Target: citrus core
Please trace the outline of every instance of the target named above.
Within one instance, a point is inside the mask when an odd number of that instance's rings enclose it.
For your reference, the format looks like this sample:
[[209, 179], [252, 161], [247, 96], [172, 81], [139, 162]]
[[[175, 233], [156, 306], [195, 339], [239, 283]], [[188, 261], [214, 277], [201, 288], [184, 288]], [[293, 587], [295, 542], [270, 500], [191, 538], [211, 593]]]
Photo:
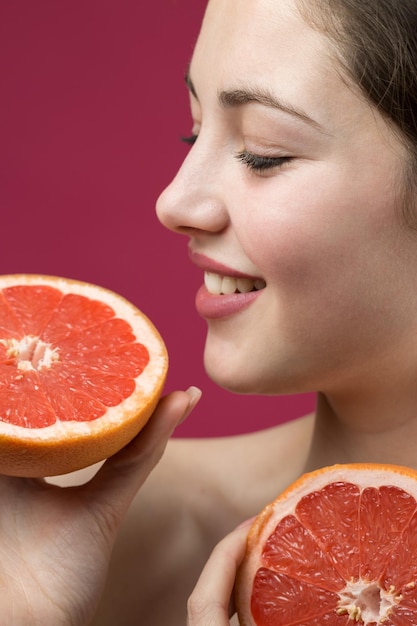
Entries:
[[166, 348], [160, 335], [148, 318], [124, 298], [110, 291], [94, 285], [58, 277], [31, 275], [0, 276], [0, 474], [34, 477], [57, 475], [77, 470], [102, 460], [115, 453], [130, 441], [145, 424], [152, 413], [162, 392], [168, 365]]
[[235, 597], [241, 626], [350, 626], [354, 624], [369, 626], [409, 626], [417, 623], [417, 471], [397, 466], [366, 464], [332, 466], [304, 475], [262, 511], [249, 532], [246, 555], [238, 575]]

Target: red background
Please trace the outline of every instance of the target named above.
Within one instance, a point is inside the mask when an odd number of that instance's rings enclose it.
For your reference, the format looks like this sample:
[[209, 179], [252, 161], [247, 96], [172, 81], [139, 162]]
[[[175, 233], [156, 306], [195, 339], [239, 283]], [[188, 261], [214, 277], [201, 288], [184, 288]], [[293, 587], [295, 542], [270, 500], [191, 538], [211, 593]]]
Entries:
[[270, 398], [235, 396], [218, 388], [209, 380], [201, 366], [206, 324], [195, 314], [194, 297], [203, 277], [187, 260], [186, 240], [162, 229], [153, 213], [156, 197], [173, 176], [187, 150], [178, 137], [191, 133], [191, 124], [183, 78], [206, 4], [205, 0], [160, 0], [154, 3], [131, 0], [16, 0], [1, 3], [0, 16], [0, 146], [1, 273], [25, 272], [55, 274], [97, 283], [119, 292], [140, 307], [154, 321], [167, 342], [171, 364], [166, 390], [199, 385], [205, 396], [193, 415], [177, 432], [185, 436], [222, 435], [255, 430], [301, 415], [313, 407], [313, 396]]

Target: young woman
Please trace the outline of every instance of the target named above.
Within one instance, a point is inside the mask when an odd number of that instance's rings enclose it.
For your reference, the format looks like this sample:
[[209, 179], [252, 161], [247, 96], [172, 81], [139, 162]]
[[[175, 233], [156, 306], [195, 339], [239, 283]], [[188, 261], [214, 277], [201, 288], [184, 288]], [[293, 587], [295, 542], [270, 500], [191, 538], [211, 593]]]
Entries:
[[191, 259], [206, 276], [195, 301], [198, 312], [207, 320], [206, 371], [221, 385], [237, 393], [272, 394], [318, 391], [316, 414], [264, 432], [218, 440], [172, 440], [158, 464], [174, 426], [189, 413], [200, 394], [193, 388], [164, 397], [145, 431], [85, 484], [64, 489], [40, 481], [2, 478], [0, 567], [2, 572], [1, 603], [4, 624], [181, 626], [187, 620], [187, 598], [202, 573], [188, 606], [189, 626], [227, 625], [236, 569], [242, 557], [249, 519], [304, 471], [337, 462], [376, 461], [417, 466], [417, 190], [417, 6], [413, 0], [210, 0], [187, 75], [193, 121], [190, 152], [172, 184], [161, 196], [157, 209], [162, 224], [188, 238]]

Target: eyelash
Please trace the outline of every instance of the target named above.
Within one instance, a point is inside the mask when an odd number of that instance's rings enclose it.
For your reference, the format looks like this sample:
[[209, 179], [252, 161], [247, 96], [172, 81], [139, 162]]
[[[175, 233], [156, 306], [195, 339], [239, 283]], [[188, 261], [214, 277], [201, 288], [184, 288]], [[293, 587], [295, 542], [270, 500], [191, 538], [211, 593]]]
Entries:
[[254, 171], [261, 172], [274, 168], [281, 167], [286, 163], [290, 162], [292, 158], [287, 156], [283, 157], [268, 157], [256, 155], [251, 153], [247, 151], [243, 151], [235, 155], [235, 158], [243, 163], [250, 169]]
[[[286, 157], [269, 157], [256, 155], [245, 150], [235, 155], [235, 158], [247, 166], [251, 170], [257, 172], [263, 172], [270, 169], [281, 167], [292, 160], [292, 157], [284, 156]], [[199, 135], [194, 134], [189, 136], [182, 136], [181, 141], [190, 145], [194, 145]]]
[[181, 136], [181, 141], [190, 145], [194, 145], [195, 141], [196, 142], [198, 136], [199, 135], [193, 134], [189, 136]]

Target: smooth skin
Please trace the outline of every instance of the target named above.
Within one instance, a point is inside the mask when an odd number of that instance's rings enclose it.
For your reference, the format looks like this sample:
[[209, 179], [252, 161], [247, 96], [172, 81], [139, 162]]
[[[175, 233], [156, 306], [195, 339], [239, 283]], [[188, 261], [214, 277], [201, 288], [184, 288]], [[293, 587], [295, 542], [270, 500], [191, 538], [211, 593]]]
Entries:
[[175, 427], [193, 407], [198, 396], [193, 388], [186, 392], [176, 392], [164, 398], [140, 436], [104, 465], [87, 484], [63, 488], [42, 479], [27, 479], [1, 476], [0, 489], [2, 502], [7, 503], [1, 508], [0, 523], [0, 560], [2, 571], [0, 590], [1, 620], [3, 624], [42, 626], [49, 624], [56, 626], [76, 626], [90, 623], [104, 586], [110, 554], [120, 525], [135, 494], [162, 455], [165, 446]]
[[0, 484], [8, 504], [1, 509], [0, 563], [5, 573], [1, 604], [6, 623], [111, 626], [226, 626], [233, 613], [233, 585], [251, 518], [303, 472], [334, 463], [362, 461], [404, 464], [416, 468], [417, 404], [417, 236], [401, 217], [407, 151], [394, 131], [345, 76], [327, 39], [305, 23], [294, 0], [211, 0], [188, 72], [195, 142], [179, 173], [158, 201], [157, 213], [163, 225], [187, 237], [192, 252], [203, 258], [246, 276], [262, 279], [266, 284], [249, 306], [232, 316], [207, 320], [206, 370], [219, 384], [235, 392], [273, 394], [319, 391], [316, 414], [265, 431], [223, 439], [167, 441], [176, 425], [198, 399], [197, 392], [178, 392], [162, 400], [147, 429], [124, 451], [108, 461], [90, 483], [67, 489], [54, 488], [39, 481], [2, 478]]

